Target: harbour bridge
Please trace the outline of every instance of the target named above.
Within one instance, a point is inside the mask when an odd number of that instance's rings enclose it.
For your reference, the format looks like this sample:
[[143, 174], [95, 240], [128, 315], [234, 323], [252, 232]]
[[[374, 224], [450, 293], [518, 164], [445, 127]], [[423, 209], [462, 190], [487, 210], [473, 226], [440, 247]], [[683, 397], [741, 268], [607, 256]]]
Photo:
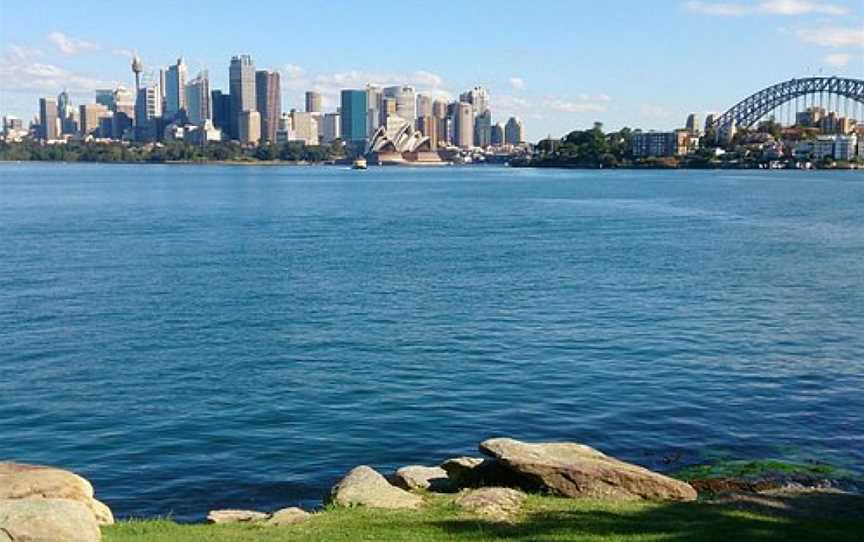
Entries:
[[783, 118], [784, 111], [794, 121], [794, 115], [811, 107], [821, 107], [862, 121], [862, 108], [864, 108], [864, 80], [838, 77], [811, 77], [800, 79], [793, 79], [764, 88], [741, 101], [716, 118], [708, 127], [718, 135], [733, 128], [751, 128], [761, 120], [771, 116]]

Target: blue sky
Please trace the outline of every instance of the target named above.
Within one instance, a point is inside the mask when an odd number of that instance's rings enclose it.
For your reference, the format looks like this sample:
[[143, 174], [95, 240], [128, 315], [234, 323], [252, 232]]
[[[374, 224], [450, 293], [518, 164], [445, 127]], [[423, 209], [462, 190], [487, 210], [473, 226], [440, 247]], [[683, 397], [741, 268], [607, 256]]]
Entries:
[[864, 77], [864, 0], [748, 0], [698, 1], [654, 0], [513, 2], [477, 0], [469, 2], [395, 2], [330, 0], [326, 2], [188, 0], [123, 3], [95, 0], [85, 2], [0, 0], [0, 114], [13, 114], [28, 119], [36, 113], [38, 96], [55, 95], [66, 86], [76, 103], [93, 100], [93, 88], [119, 83], [132, 86], [129, 53], [135, 49], [150, 69], [166, 65], [182, 54], [193, 72], [207, 67], [213, 88], [227, 88], [228, 61], [233, 54], [251, 53], [257, 67], [282, 71], [284, 107], [302, 107], [302, 91], [313, 87], [325, 93], [325, 105], [335, 109], [335, 91], [365, 84], [407, 82], [436, 95], [451, 96], [479, 84], [491, 90], [494, 119], [504, 122], [510, 114], [523, 118], [530, 139], [562, 134], [601, 121], [610, 129], [624, 126], [665, 129], [681, 126], [688, 112], [721, 111], [758, 89], [789, 78], [818, 74]]

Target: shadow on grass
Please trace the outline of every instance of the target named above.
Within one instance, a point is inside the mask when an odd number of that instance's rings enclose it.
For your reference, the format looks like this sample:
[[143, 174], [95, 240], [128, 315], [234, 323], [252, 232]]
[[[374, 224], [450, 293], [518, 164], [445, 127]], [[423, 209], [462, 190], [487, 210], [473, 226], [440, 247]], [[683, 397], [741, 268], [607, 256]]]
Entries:
[[436, 526], [464, 541], [497, 539], [527, 542], [597, 540], [686, 542], [713, 541], [734, 542], [775, 540], [790, 541], [863, 541], [864, 537], [864, 497], [839, 494], [820, 494], [779, 497], [746, 498], [715, 503], [678, 503], [647, 505], [643, 507], [617, 509], [601, 505], [575, 508], [564, 506], [550, 510], [530, 511], [516, 524], [493, 523], [475, 519], [460, 519], [437, 522]]

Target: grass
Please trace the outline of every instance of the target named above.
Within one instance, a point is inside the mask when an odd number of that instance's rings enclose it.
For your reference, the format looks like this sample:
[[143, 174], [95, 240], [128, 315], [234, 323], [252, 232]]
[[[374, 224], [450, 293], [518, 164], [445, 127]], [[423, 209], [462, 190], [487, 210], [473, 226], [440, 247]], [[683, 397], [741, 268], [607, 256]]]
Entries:
[[[576, 500], [531, 495], [520, 515], [512, 524], [497, 524], [481, 520], [459, 511], [452, 504], [452, 497], [430, 495], [422, 511], [384, 511], [365, 509], [328, 509], [302, 524], [284, 527], [264, 527], [252, 525], [181, 525], [165, 520], [123, 522], [103, 530], [104, 542], [194, 542], [393, 541], [419, 542], [457, 541], [474, 542], [506, 540], [524, 542], [578, 541], [677, 542], [776, 540], [789, 541], [860, 541], [864, 532], [864, 514], [854, 514], [845, 519], [804, 519], [797, 517], [770, 515], [759, 509], [743, 510], [729, 506], [703, 503], [651, 503], [641, 502], [619, 503]], [[856, 497], [851, 506], [864, 512], [864, 504]]]

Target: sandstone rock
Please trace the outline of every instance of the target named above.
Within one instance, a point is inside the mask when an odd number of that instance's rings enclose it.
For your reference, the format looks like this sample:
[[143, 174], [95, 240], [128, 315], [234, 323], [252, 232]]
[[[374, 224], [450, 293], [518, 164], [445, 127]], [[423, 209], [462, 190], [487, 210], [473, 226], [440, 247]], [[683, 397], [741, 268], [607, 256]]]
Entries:
[[407, 490], [416, 490], [447, 491], [450, 487], [447, 471], [440, 467], [430, 467], [413, 465], [400, 468], [396, 472], [394, 476], [394, 482], [397, 486]]
[[85, 504], [76, 500], [35, 498], [33, 499], [16, 499], [0, 500], [0, 533], [5, 533], [6, 538], [15, 542], [99, 542], [101, 538], [100, 529], [93, 514]]
[[352, 470], [338, 483], [332, 488], [328, 499], [329, 503], [344, 507], [359, 506], [394, 509], [409, 508], [417, 508], [421, 506], [423, 501], [421, 497], [391, 485], [380, 473], [367, 466], [358, 466]]
[[297, 507], [291, 507], [279, 510], [272, 514], [272, 516], [266, 521], [266, 525], [278, 526], [293, 525], [308, 520], [311, 516], [311, 514]]
[[497, 460], [469, 457], [456, 457], [448, 460], [441, 464], [442, 469], [446, 472], [451, 486], [455, 489], [485, 487], [516, 487], [531, 490], [538, 489], [531, 487], [532, 481], [524, 479], [513, 471], [503, 466]]
[[226, 509], [224, 510], [218, 510], [210, 511], [207, 516], [208, 521], [215, 524], [246, 523], [267, 520], [271, 515], [256, 511], [244, 510]]
[[639, 499], [692, 501], [696, 499], [696, 491], [688, 484], [651, 471], [642, 467], [624, 462], [608, 456], [588, 446], [575, 443], [552, 443], [530, 444], [507, 438], [496, 438], [482, 442], [479, 447], [482, 452], [495, 458], [504, 466], [551, 493], [569, 497], [582, 497], [619, 500], [635, 500]]
[[100, 501], [92, 498], [87, 504], [94, 516], [97, 522], [101, 526], [112, 525], [115, 523], [113, 514], [109, 507]]
[[467, 490], [454, 500], [454, 504], [466, 511], [497, 521], [507, 521], [512, 519], [519, 511], [526, 497], [524, 493], [511, 488], [491, 487]]

